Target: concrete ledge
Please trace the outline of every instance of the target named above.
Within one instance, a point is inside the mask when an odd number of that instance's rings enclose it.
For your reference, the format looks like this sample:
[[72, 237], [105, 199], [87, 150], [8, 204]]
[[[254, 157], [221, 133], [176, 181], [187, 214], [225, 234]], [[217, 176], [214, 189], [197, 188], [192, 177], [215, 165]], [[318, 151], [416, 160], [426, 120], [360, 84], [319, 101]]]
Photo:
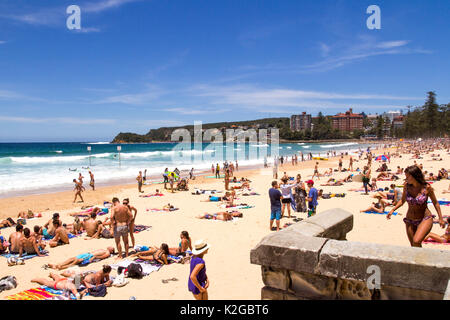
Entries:
[[321, 251], [317, 270], [319, 274], [327, 276], [360, 281], [366, 281], [370, 274], [367, 273], [367, 268], [371, 265], [375, 265], [379, 267], [381, 271], [380, 279], [382, 285], [387, 285], [443, 293], [445, 292], [450, 274], [450, 251], [419, 248], [414, 248], [366, 243], [329, 240], [324, 246]]
[[[340, 209], [326, 211], [313, 217], [293, 225], [281, 231], [266, 236], [250, 253], [251, 263], [261, 265], [262, 276], [265, 286], [261, 292], [262, 299], [304, 300], [309, 299], [336, 299], [369, 300], [373, 299], [392, 300], [404, 299], [413, 300], [431, 300], [450, 299], [450, 251], [355, 242], [342, 241], [353, 227], [353, 214]], [[377, 266], [380, 271], [380, 287], [375, 290], [369, 290], [367, 280], [373, 276], [373, 271], [368, 271], [368, 266]]]
[[261, 265], [272, 268], [290, 270], [302, 272], [314, 273], [314, 267], [318, 264], [319, 252], [327, 240], [323, 238], [308, 237], [292, 232], [277, 232], [265, 237], [250, 253], [250, 259], [251, 263]]

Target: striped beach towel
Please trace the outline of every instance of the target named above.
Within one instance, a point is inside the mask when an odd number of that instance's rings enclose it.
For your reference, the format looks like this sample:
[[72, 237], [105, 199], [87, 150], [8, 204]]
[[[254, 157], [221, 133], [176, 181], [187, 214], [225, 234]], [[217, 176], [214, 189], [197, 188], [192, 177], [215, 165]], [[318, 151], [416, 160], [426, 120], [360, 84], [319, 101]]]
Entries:
[[9, 296], [5, 297], [5, 299], [10, 300], [43, 300], [50, 299], [54, 297], [60, 295], [46, 291], [44, 288], [35, 288], [33, 289], [29, 289]]

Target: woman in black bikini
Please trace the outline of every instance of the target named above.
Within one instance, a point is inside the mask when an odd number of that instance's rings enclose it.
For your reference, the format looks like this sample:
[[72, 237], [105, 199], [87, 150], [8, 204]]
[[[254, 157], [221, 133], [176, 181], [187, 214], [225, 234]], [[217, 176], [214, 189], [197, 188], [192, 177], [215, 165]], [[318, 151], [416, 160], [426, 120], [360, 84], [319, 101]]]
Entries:
[[158, 249], [155, 247], [151, 248], [147, 251], [145, 251], [139, 252], [130, 256], [131, 257], [136, 256], [140, 259], [145, 260], [153, 260], [158, 262], [162, 264], [168, 264], [168, 262], [167, 258], [170, 253], [169, 252], [169, 248], [167, 244], [163, 243], [162, 242], [160, 249]]
[[433, 217], [427, 206], [428, 197], [430, 197], [433, 204], [439, 216], [439, 224], [443, 229], [445, 226], [445, 222], [442, 217], [440, 206], [437, 200], [432, 187], [426, 182], [423, 174], [420, 168], [416, 166], [411, 166], [405, 169], [406, 181], [402, 198], [392, 210], [387, 214], [387, 219], [390, 219], [392, 214], [406, 202], [408, 202], [408, 210], [406, 216], [403, 220], [405, 222], [407, 235], [412, 247], [421, 247], [424, 240], [431, 230], [433, 225]]

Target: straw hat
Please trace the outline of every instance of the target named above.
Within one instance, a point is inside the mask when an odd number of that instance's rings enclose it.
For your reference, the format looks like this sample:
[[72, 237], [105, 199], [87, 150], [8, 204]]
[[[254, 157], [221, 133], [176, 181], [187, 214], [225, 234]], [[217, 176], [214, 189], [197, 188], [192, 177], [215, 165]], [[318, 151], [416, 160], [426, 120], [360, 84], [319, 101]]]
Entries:
[[198, 255], [201, 254], [210, 248], [210, 245], [205, 242], [207, 241], [203, 240], [198, 240], [194, 243], [194, 247], [192, 251], [192, 252], [194, 255]]

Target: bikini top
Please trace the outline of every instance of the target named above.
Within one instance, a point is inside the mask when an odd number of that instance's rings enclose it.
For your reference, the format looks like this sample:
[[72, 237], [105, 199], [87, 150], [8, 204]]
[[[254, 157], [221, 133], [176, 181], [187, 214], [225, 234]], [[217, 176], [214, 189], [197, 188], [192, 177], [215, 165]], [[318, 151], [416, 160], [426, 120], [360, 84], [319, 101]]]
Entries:
[[411, 196], [407, 189], [406, 192], [406, 201], [411, 205], [421, 205], [426, 204], [428, 199], [428, 195], [425, 192], [425, 190], [423, 191], [415, 197]]

